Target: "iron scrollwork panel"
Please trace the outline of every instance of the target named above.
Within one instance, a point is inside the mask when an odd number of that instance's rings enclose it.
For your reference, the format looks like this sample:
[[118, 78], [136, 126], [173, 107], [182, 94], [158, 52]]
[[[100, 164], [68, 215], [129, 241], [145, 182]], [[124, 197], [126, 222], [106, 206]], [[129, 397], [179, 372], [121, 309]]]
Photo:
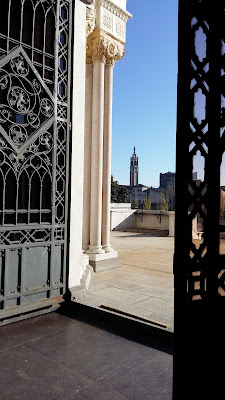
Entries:
[[[4, 0], [3, 9], [5, 13], [0, 30], [0, 203], [1, 280], [3, 284], [0, 296], [1, 308], [27, 303], [31, 288], [32, 294], [30, 301], [62, 294], [65, 287], [66, 240], [67, 210], [68, 162], [70, 106], [70, 41], [72, 0]], [[15, 262], [18, 271], [17, 290], [10, 290], [9, 265]], [[24, 278], [27, 274], [31, 274], [27, 282], [34, 280], [32, 288], [26, 287]], [[39, 270], [32, 275], [31, 269], [37, 270], [34, 260], [40, 264]], [[38, 259], [42, 253], [43, 260]], [[41, 274], [47, 278], [40, 279]], [[21, 18], [17, 18], [18, 11]], [[35, 279], [37, 288], [35, 293]]]

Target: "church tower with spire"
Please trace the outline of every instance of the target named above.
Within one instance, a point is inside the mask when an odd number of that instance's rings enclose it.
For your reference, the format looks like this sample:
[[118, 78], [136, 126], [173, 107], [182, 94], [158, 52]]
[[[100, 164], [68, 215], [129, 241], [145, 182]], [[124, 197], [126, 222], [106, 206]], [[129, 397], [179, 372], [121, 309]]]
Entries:
[[130, 186], [137, 186], [138, 184], [138, 175], [139, 171], [138, 162], [138, 158], [135, 152], [135, 146], [134, 148], [134, 152], [130, 159]]

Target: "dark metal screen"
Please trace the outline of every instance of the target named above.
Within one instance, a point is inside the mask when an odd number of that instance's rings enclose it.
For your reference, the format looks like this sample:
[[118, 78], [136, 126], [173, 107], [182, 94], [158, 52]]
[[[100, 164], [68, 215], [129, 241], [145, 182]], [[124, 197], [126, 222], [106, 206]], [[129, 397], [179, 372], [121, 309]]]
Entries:
[[[224, 322], [225, 308], [225, 256], [223, 246], [225, 227], [223, 214], [221, 219], [222, 183], [223, 169], [222, 158], [225, 151], [225, 2], [206, 0], [179, 0], [178, 58], [177, 144], [176, 187], [176, 210], [174, 272], [175, 276], [175, 337], [174, 360], [174, 398], [205, 399], [211, 391], [214, 398], [222, 398], [222, 372], [221, 363], [225, 356], [224, 343], [225, 326]], [[201, 233], [197, 239], [193, 226], [196, 219]], [[193, 179], [196, 171], [199, 175], [199, 180]], [[221, 397], [217, 397], [220, 392]]]
[[68, 171], [69, 149], [68, 145], [70, 113], [70, 57], [72, 0], [1, 0], [0, 27], [0, 277], [0, 308], [10, 314], [10, 311], [33, 302], [51, 298], [64, 293], [66, 281], [66, 252]]

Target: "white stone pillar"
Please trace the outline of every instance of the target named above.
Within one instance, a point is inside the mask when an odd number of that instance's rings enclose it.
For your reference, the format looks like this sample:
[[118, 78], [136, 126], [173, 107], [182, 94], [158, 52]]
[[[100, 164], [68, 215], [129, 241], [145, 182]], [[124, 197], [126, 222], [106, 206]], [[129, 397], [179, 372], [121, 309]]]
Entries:
[[92, 137], [92, 101], [93, 79], [93, 64], [86, 64], [86, 76], [85, 99], [85, 123], [84, 146], [84, 183], [83, 206], [83, 234], [82, 240], [83, 250], [86, 251], [88, 250], [90, 242], [90, 209], [91, 187], [91, 159]]
[[104, 79], [105, 63], [98, 60], [93, 62], [93, 91], [92, 114], [92, 146], [91, 169], [91, 186], [90, 229], [90, 244], [88, 253], [93, 254], [100, 254], [105, 252], [102, 247], [101, 242], [102, 211], [102, 179], [103, 157], [103, 136], [104, 114]]
[[109, 252], [114, 251], [110, 244], [110, 215], [111, 193], [111, 159], [112, 137], [112, 108], [113, 86], [113, 63], [111, 64], [106, 64], [105, 71], [105, 88], [104, 93], [105, 97], [104, 104], [104, 125], [103, 148], [103, 179], [102, 218], [102, 242], [103, 248], [105, 252]]
[[[114, 38], [101, 29], [95, 28], [93, 32], [88, 36], [87, 43], [87, 61], [93, 63], [92, 129], [92, 137], [91, 180], [90, 237], [90, 245], [87, 251], [90, 262], [95, 271], [118, 267], [122, 266], [118, 257], [118, 253], [110, 247], [110, 219], [111, 175], [111, 157], [112, 113], [112, 90], [113, 68], [114, 63], [123, 57], [124, 53], [124, 44]], [[103, 131], [104, 133], [104, 169], [103, 166]]]
[[76, 9], [75, 16], [73, 38], [76, 51], [74, 52], [72, 78], [73, 76], [72, 111], [72, 138], [73, 136], [71, 154], [71, 200], [70, 223], [69, 263], [69, 270], [68, 285], [70, 290], [80, 284], [81, 259], [82, 255], [82, 230], [83, 208], [83, 173], [84, 137], [85, 85], [86, 46], [86, 39], [85, 35], [86, 25], [86, 8], [84, 4], [78, 0], [75, 0], [75, 7]]

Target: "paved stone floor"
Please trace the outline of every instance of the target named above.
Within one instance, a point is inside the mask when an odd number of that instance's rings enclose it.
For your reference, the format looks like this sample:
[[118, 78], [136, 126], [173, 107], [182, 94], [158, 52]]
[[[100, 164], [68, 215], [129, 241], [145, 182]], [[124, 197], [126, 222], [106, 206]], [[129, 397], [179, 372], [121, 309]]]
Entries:
[[94, 307], [108, 307], [136, 316], [143, 318], [148, 322], [158, 322], [165, 325], [166, 329], [173, 331], [173, 311], [174, 307], [173, 300], [173, 264], [174, 238], [170, 237], [162, 237], [156, 236], [152, 233], [146, 233], [113, 231], [111, 234], [111, 244], [114, 249], [118, 251], [123, 267], [95, 273], [92, 279], [90, 287], [86, 299], [81, 303]]
[[1, 399], [8, 400], [29, 400], [33, 399], [50, 400], [170, 400], [172, 396], [172, 353], [169, 346], [155, 341], [149, 336], [147, 340], [134, 338], [124, 330], [121, 334], [118, 324], [114, 324], [114, 328], [105, 322], [90, 323], [87, 319], [79, 317], [77, 312], [72, 310], [68, 312], [64, 309], [52, 313], [7, 325], [0, 328], [0, 387]]

